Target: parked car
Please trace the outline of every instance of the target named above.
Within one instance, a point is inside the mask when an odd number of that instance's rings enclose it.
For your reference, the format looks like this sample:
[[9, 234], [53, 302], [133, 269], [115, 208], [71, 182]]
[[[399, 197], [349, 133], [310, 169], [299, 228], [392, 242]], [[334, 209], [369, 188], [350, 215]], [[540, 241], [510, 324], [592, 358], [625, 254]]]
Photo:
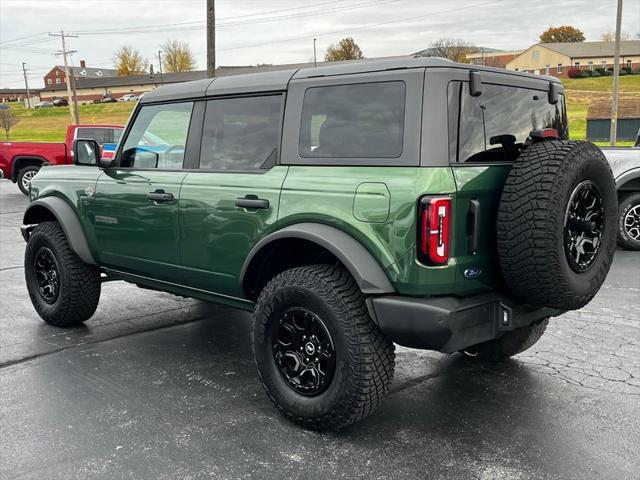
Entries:
[[618, 245], [624, 249], [640, 251], [640, 144], [635, 147], [604, 147], [602, 150], [611, 166], [615, 180], [618, 194], [619, 213], [618, 222]]
[[116, 103], [118, 100], [112, 96], [110, 95], [104, 95], [101, 100], [100, 103]]
[[123, 130], [123, 126], [111, 125], [70, 125], [67, 129], [64, 143], [44, 142], [0, 142], [0, 177], [7, 178], [17, 184], [21, 192], [28, 196], [31, 181], [43, 165], [63, 165], [72, 163], [72, 143], [77, 138], [93, 139], [105, 149], [105, 155], [113, 154], [115, 147]]
[[65, 98], [56, 98], [52, 103], [54, 107], [59, 107], [68, 106], [69, 104], [67, 99]]
[[132, 94], [126, 94], [122, 97], [117, 101], [124, 102], [138, 101], [139, 96]]
[[41, 101], [36, 104], [35, 104], [34, 108], [38, 109], [43, 108], [49, 108], [54, 106], [53, 103], [54, 102], [46, 101]]
[[603, 153], [592, 143], [569, 141], [563, 87], [558, 79], [427, 58], [384, 60], [218, 78], [210, 82], [189, 82], [155, 89], [138, 102], [114, 158], [101, 160], [99, 146], [91, 140], [75, 140], [74, 166], [44, 168], [32, 182], [31, 201], [23, 217], [26, 286], [36, 311], [48, 324], [68, 327], [88, 320], [96, 310], [103, 281], [124, 280], [140, 286], [219, 303], [253, 312], [252, 349], [260, 380], [270, 399], [288, 419], [311, 429], [336, 429], [365, 418], [382, 401], [394, 373], [394, 344], [499, 361], [529, 349], [543, 334], [551, 317], [585, 306], [604, 283], [616, 246], [617, 201], [613, 176]]
[[3, 103], [0, 103], [0, 110], [9, 110], [10, 108], [9, 106]]

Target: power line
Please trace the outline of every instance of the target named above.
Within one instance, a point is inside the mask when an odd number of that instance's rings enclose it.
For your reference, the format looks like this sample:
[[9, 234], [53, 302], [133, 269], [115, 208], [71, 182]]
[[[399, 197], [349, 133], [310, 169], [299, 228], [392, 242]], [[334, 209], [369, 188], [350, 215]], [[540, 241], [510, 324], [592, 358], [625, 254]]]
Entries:
[[[345, 33], [349, 33], [401, 22], [420, 19], [447, 13], [474, 8], [490, 4], [502, 2], [504, 0], [490, 0], [485, 2], [461, 7], [433, 12], [426, 14], [400, 18], [388, 21], [375, 23], [359, 27], [324, 32], [314, 35], [316, 38], [324, 36]], [[218, 51], [228, 51], [274, 44], [309, 38], [310, 34], [307, 35], [291, 37], [270, 41], [242, 45], [218, 49]], [[200, 54], [203, 52], [196, 52], [195, 55]]]
[[[77, 102], [77, 97], [75, 94], [75, 83], [73, 75], [70, 74], [70, 70], [68, 64], [68, 55], [76, 51], [70, 51], [66, 49], [65, 37], [70, 37], [77, 38], [79, 35], [69, 34], [65, 34], [63, 30], [59, 34], [55, 33], [49, 33], [50, 36], [61, 38], [62, 51], [59, 54], [63, 56], [64, 62], [65, 80], [69, 103], [72, 124], [79, 124], [79, 118]], [[74, 91], [72, 94], [72, 82], [73, 84]]]

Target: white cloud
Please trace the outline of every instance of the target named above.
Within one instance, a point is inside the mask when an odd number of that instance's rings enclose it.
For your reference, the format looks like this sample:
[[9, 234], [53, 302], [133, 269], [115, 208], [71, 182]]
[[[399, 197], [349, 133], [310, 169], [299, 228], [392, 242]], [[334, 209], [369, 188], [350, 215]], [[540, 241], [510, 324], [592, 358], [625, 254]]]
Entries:
[[[368, 57], [408, 54], [428, 47], [432, 40], [442, 37], [457, 37], [478, 45], [506, 49], [526, 48], [536, 41], [538, 35], [550, 25], [570, 24], [584, 30], [588, 40], [598, 40], [601, 32], [614, 30], [616, 0], [541, 0], [537, 1], [495, 0], [343, 0], [339, 1], [319, 0], [308, 1], [284, 0], [217, 0], [216, 11], [220, 23], [245, 21], [257, 18], [254, 14], [272, 11], [271, 16], [319, 12], [313, 15], [267, 22], [219, 27], [217, 33], [218, 65], [241, 65], [261, 63], [288, 63], [309, 61], [313, 55], [313, 37], [317, 37], [318, 55], [321, 59], [329, 45], [348, 35], [353, 36]], [[172, 24], [205, 21], [206, 0], [99, 0], [63, 1], [0, 0], [0, 42], [39, 33], [64, 29], [68, 32]], [[205, 28], [189, 30], [111, 35], [84, 34], [69, 41], [70, 47], [78, 52], [72, 57], [76, 65], [83, 58], [89, 66], [110, 66], [113, 53], [123, 43], [134, 45], [151, 63], [157, 63], [157, 48], [166, 38], [177, 38], [189, 43], [196, 54], [199, 69], [205, 67]], [[41, 86], [44, 70], [61, 61], [49, 52], [59, 48], [59, 38], [42, 36], [21, 41], [23, 49], [0, 48], [0, 86], [21, 87], [20, 64], [27, 61], [34, 88]], [[624, 10], [623, 29], [633, 34], [640, 30], [640, 0], [626, 0]]]

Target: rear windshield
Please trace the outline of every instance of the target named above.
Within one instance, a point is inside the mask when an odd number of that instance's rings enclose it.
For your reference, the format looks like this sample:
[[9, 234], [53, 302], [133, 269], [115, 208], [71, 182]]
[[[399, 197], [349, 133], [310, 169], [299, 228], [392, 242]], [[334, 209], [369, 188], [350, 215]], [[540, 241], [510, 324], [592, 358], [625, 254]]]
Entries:
[[452, 162], [485, 162], [514, 161], [532, 129], [555, 128], [561, 138], [568, 138], [567, 118], [562, 94], [555, 105], [549, 103], [547, 91], [491, 84], [482, 84], [482, 94], [476, 97], [470, 96], [468, 82], [450, 82], [449, 87], [449, 123], [450, 157]]
[[77, 129], [76, 138], [96, 140], [94, 141], [101, 145], [113, 143], [117, 143], [122, 133], [122, 129], [94, 127], [88, 127], [82, 128], [83, 127]]

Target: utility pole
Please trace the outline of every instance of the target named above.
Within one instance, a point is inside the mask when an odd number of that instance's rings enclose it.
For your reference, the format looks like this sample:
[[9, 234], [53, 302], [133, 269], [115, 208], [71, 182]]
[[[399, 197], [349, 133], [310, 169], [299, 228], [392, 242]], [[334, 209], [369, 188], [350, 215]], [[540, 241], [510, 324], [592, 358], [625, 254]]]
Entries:
[[61, 37], [62, 47], [62, 51], [55, 55], [62, 55], [64, 60], [65, 79], [69, 104], [72, 123], [77, 125], [79, 122], [79, 117], [76, 97], [72, 92], [72, 76], [68, 64], [68, 55], [76, 52], [66, 50], [65, 37], [69, 37], [78, 38], [78, 35], [65, 34], [63, 30], [59, 33], [49, 33], [50, 36], [57, 36]]
[[207, 71], [209, 77], [215, 77], [215, 63], [216, 65], [215, 56], [215, 0], [207, 0]]
[[29, 109], [31, 108], [30, 101], [30, 92], [28, 84], [27, 76], [26, 71], [26, 63], [22, 61], [22, 66], [25, 84], [26, 91], [27, 97], [27, 108]]
[[619, 66], [620, 56], [621, 26], [622, 16], [622, 8], [623, 0], [617, 0], [617, 6], [616, 29], [615, 35], [614, 58], [613, 85], [610, 130], [610, 145], [615, 147], [617, 139], [617, 128], [618, 106], [619, 74], [620, 64]]
[[313, 40], [313, 44], [314, 62], [314, 67], [317, 67], [316, 47], [316, 38], [314, 38]]
[[163, 80], [162, 65], [161, 54], [161, 50], [158, 50], [159, 69], [160, 78], [161, 84], [163, 84]]

